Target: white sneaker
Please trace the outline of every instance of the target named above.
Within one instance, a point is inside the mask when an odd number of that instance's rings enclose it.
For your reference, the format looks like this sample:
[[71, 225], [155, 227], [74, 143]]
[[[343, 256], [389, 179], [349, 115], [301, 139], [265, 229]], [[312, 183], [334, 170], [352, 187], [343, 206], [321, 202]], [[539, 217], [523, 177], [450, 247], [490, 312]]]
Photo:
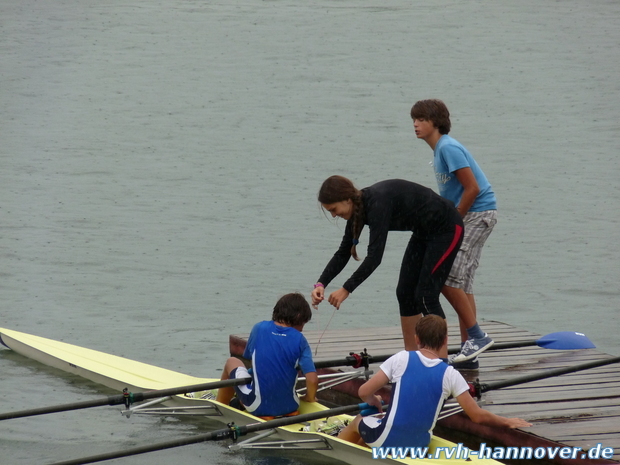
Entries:
[[485, 333], [483, 338], [473, 339], [469, 339], [464, 343], [462, 348], [460, 352], [456, 355], [452, 361], [453, 363], [457, 363], [466, 361], [471, 360], [483, 352], [494, 344], [494, 341]]

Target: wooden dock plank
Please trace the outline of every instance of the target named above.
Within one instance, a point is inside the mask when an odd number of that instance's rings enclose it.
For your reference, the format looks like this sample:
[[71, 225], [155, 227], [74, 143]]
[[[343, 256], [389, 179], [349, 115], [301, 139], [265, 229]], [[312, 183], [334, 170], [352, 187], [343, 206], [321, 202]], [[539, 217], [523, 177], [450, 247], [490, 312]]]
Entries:
[[503, 405], [502, 410], [503, 414], [509, 417], [514, 417], [519, 416], [529, 421], [529, 418], [539, 418], [544, 415], [547, 422], [567, 422], [576, 419], [600, 418], [609, 416], [611, 417], [620, 415], [620, 405], [616, 406], [607, 406], [605, 400], [597, 399], [595, 400], [562, 402], [542, 404], [535, 404]]

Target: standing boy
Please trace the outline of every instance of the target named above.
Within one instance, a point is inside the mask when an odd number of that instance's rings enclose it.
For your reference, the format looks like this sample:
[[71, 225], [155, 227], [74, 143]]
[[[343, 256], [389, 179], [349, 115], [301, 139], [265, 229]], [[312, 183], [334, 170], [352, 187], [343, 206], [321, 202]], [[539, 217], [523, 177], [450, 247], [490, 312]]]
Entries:
[[478, 369], [477, 356], [493, 344], [493, 340], [479, 328], [476, 318], [476, 306], [473, 291], [473, 283], [475, 272], [478, 266], [483, 246], [497, 221], [497, 211], [496, 198], [491, 186], [485, 175], [467, 149], [457, 141], [448, 135], [451, 125], [449, 112], [446, 106], [441, 100], [431, 99], [416, 102], [410, 111], [417, 138], [426, 141], [434, 152], [433, 164], [440, 195], [451, 200], [463, 218], [465, 228], [463, 242], [442, 292], [458, 314], [461, 330], [462, 350], [449, 360], [458, 368], [469, 369]]
[[290, 293], [280, 298], [273, 309], [272, 320], [257, 323], [253, 327], [244, 352], [243, 357], [252, 361], [252, 374], [247, 370], [241, 360], [235, 357], [230, 357], [225, 364], [221, 380], [252, 377], [250, 384], [218, 389], [216, 401], [229, 404], [235, 393], [247, 411], [257, 416], [272, 417], [296, 414], [299, 404], [299, 399], [295, 391], [298, 369], [305, 373], [307, 392], [302, 400], [314, 403], [318, 384], [318, 378], [313, 362], [310, 347], [302, 332], [304, 326], [311, 318], [312, 314], [309, 304], [301, 293]]

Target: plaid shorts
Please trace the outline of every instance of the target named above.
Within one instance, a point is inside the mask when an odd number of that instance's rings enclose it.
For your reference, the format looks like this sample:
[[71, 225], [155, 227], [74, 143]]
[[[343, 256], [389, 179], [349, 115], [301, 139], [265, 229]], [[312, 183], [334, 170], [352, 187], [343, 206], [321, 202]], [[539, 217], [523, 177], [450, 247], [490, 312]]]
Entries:
[[497, 210], [488, 210], [481, 212], [468, 212], [463, 219], [464, 223], [464, 238], [445, 285], [456, 288], [462, 289], [469, 294], [473, 294], [473, 283], [476, 270], [478, 266], [484, 244], [491, 233], [497, 221]]

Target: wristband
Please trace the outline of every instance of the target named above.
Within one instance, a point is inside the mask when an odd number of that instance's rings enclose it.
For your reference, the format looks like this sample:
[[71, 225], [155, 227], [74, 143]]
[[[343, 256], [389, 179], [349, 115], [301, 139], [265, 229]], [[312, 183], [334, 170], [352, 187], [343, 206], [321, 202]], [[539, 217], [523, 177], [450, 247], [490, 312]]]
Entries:
[[321, 283], [318, 283], [314, 284], [314, 287], [315, 289], [319, 287], [323, 287], [325, 286]]

